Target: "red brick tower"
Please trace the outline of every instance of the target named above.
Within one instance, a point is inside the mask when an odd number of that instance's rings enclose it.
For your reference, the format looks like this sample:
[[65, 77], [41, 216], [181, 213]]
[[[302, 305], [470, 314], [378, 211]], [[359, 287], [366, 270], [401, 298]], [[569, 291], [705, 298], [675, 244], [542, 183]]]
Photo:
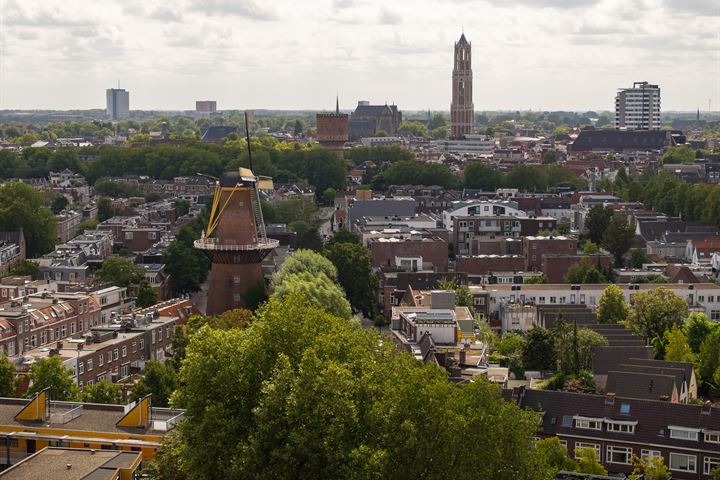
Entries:
[[224, 173], [216, 185], [212, 208], [207, 229], [199, 240], [195, 241], [195, 248], [205, 251], [213, 261], [209, 277], [209, 285], [206, 314], [215, 316], [227, 310], [245, 306], [244, 295], [248, 289], [264, 281], [261, 265], [262, 260], [278, 245], [278, 240], [268, 239], [266, 235], [258, 193], [258, 184], [272, 181], [259, 179], [248, 169], [240, 167], [239, 171]]
[[336, 111], [333, 113], [320, 113], [316, 115], [317, 135], [320, 146], [334, 152], [339, 158], [343, 159], [344, 147], [349, 137], [349, 120], [347, 114], [340, 113], [339, 108], [339, 100], [336, 98]]

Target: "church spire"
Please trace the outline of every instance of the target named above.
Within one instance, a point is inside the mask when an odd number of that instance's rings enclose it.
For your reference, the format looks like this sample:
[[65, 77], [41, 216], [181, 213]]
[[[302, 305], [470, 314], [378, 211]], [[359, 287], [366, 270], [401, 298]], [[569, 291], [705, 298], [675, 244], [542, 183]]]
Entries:
[[336, 114], [339, 114], [339, 96], [340, 95], [336, 94]]

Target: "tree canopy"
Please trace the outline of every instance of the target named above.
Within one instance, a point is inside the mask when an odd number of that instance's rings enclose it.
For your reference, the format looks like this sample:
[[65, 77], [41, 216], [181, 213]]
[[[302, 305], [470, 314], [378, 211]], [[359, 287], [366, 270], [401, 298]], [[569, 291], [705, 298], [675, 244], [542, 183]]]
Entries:
[[366, 317], [372, 318], [375, 311], [375, 297], [378, 284], [378, 279], [373, 271], [370, 256], [367, 248], [357, 243], [334, 242], [326, 246], [323, 251], [323, 255], [331, 261], [338, 271], [338, 281], [344, 290], [351, 305], [360, 309]]
[[28, 396], [31, 396], [49, 387], [48, 395], [52, 400], [59, 401], [73, 401], [78, 399], [80, 393], [74, 379], [72, 370], [64, 366], [59, 356], [52, 356], [52, 357], [40, 359], [31, 366], [29, 375], [30, 381], [30, 387], [28, 391]]
[[[537, 415], [500, 400], [498, 388], [483, 380], [460, 386], [451, 384], [442, 370], [397, 352], [391, 342], [378, 343], [378, 335], [310, 305], [299, 296], [291, 295], [283, 299], [272, 298], [259, 319], [246, 330], [216, 330], [205, 327], [202, 335], [193, 335], [181, 373], [180, 403], [186, 408], [186, 419], [181, 429], [182, 470], [189, 478], [204, 479], [233, 477], [272, 478], [385, 478], [440, 477], [512, 479], [551, 479], [535, 451], [532, 438], [538, 425]], [[476, 453], [467, 456], [464, 446], [474, 444]]]
[[614, 324], [619, 323], [627, 319], [629, 313], [629, 309], [624, 297], [624, 294], [621, 288], [614, 284], [610, 284], [603, 292], [599, 298], [597, 312], [597, 318], [599, 323], [607, 323]]
[[314, 306], [325, 310], [340, 318], [350, 319], [352, 316], [350, 304], [341, 288], [323, 273], [314, 274], [305, 270], [305, 272], [293, 273], [285, 275], [281, 283], [274, 285], [274, 291], [270, 298], [281, 299], [293, 294], [299, 294], [303, 295], [308, 303]]
[[50, 209], [46, 206], [41, 194], [31, 186], [20, 182], [13, 182], [0, 185], [0, 231], [14, 231], [23, 230], [26, 243], [26, 249], [27, 257], [32, 258], [38, 257], [53, 250], [57, 237], [55, 217]]
[[685, 300], [666, 287], [659, 287], [648, 291], [635, 293], [633, 307], [628, 318], [628, 325], [639, 334], [648, 339], [652, 339], [658, 337], [662, 339], [666, 331], [670, 330], [673, 325], [681, 326], [688, 314], [688, 308]]

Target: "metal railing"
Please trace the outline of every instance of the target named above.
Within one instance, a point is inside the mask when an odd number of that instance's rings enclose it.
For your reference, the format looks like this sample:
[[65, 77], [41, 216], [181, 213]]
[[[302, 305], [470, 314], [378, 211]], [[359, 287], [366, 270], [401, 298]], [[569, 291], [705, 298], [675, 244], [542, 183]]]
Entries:
[[207, 250], [230, 251], [247, 251], [269, 249], [275, 248], [279, 245], [279, 241], [274, 239], [268, 239], [264, 241], [250, 244], [227, 244], [218, 242], [218, 238], [209, 238], [199, 239], [194, 242], [195, 248]]

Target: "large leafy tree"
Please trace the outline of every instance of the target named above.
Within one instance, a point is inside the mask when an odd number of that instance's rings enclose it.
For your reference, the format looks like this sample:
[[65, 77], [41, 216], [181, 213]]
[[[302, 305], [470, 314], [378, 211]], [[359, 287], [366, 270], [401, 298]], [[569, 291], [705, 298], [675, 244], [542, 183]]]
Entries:
[[82, 400], [85, 402], [107, 404], [118, 404], [122, 402], [122, 390], [118, 385], [105, 381], [101, 381], [90, 385], [86, 385], [82, 393]]
[[623, 265], [624, 257], [630, 248], [635, 234], [633, 226], [629, 224], [625, 218], [620, 216], [615, 216], [614, 215], [603, 236], [603, 245], [609, 252], [613, 254], [615, 261], [615, 266], [619, 267]]
[[663, 338], [666, 331], [670, 330], [673, 325], [681, 326], [688, 313], [688, 308], [685, 300], [666, 287], [659, 287], [648, 291], [635, 294], [633, 307], [628, 318], [628, 325], [639, 334], [648, 339]]
[[607, 279], [590, 261], [587, 257], [583, 257], [580, 261], [572, 265], [567, 272], [564, 279], [566, 283], [579, 284], [591, 284], [606, 283]]
[[337, 269], [338, 273], [338, 281], [343, 288], [350, 303], [361, 310], [365, 316], [372, 318], [375, 311], [375, 295], [378, 285], [377, 277], [373, 271], [368, 249], [361, 245], [352, 243], [334, 243], [326, 246], [322, 254], [328, 258]]
[[39, 264], [35, 262], [28, 260], [24, 260], [14, 266], [8, 271], [8, 275], [21, 276], [31, 276], [33, 280], [37, 280], [41, 278], [41, 272]]
[[139, 285], [145, 279], [145, 269], [141, 266], [137, 265], [131, 261], [118, 257], [110, 257], [104, 261], [100, 269], [96, 272], [95, 276], [98, 280], [122, 287], [127, 287], [131, 285]]
[[26, 255], [31, 258], [38, 257], [53, 250], [57, 237], [55, 218], [51, 210], [46, 207], [42, 195], [36, 190], [30, 186], [19, 182], [12, 182], [0, 186], [0, 231], [12, 231], [23, 230], [26, 242]]
[[597, 312], [597, 318], [599, 323], [605, 323], [614, 324], [619, 323], [627, 319], [629, 312], [629, 308], [625, 300], [623, 290], [615, 284], [610, 284], [603, 292], [599, 298]]
[[587, 235], [590, 240], [596, 244], [601, 244], [606, 230], [610, 224], [613, 214], [612, 209], [599, 205], [595, 205], [589, 210], [585, 220], [585, 227], [587, 230]]
[[590, 370], [592, 366], [592, 351], [594, 348], [608, 345], [607, 339], [600, 334], [592, 330], [585, 328], [580, 328], [573, 324], [569, 324], [562, 322], [556, 327], [556, 354], [560, 368], [563, 373], [577, 374], [583, 371]]
[[487, 191], [493, 191], [502, 185], [503, 180], [502, 175], [499, 171], [479, 161], [467, 163], [464, 169], [464, 186], [467, 188], [479, 189]]
[[15, 370], [14, 365], [8, 358], [6, 354], [3, 354], [0, 358], [0, 397], [13, 397], [15, 394]]
[[304, 272], [287, 275], [282, 283], [276, 286], [272, 297], [281, 299], [294, 294], [300, 294], [304, 296], [309, 304], [327, 311], [338, 317], [349, 319], [352, 317], [350, 305], [342, 289], [330, 280], [322, 273], [314, 275], [309, 272]]
[[[398, 353], [389, 342], [379, 342], [380, 336], [308, 304], [302, 297], [291, 295], [282, 300], [272, 298], [259, 319], [246, 330], [217, 330], [206, 328], [192, 337], [181, 373], [182, 386], [178, 399], [186, 407], [186, 418], [180, 432], [182, 439], [180, 468], [188, 477], [200, 480], [218, 478], [443, 478], [550, 479], [534, 447], [532, 438], [538, 426], [537, 415], [500, 400], [498, 388], [482, 380], [459, 386], [451, 384], [442, 370], [419, 362], [407, 355]], [[467, 456], [464, 445], [475, 444], [475, 453]]]
[[30, 387], [28, 391], [28, 397], [49, 387], [49, 398], [56, 401], [73, 401], [78, 399], [80, 393], [74, 379], [72, 370], [64, 366], [59, 356], [55, 356], [39, 360], [31, 366], [29, 377], [30, 377]]
[[717, 328], [717, 325], [710, 322], [705, 313], [692, 313], [685, 322], [684, 327], [684, 331], [687, 337], [688, 343], [693, 353], [699, 353], [701, 345], [714, 328]]
[[665, 332], [664, 339], [665, 346], [664, 357], [666, 361], [685, 362], [694, 362], [694, 356], [682, 328], [677, 325], [673, 325], [671, 329]]
[[330, 260], [320, 254], [308, 249], [301, 249], [292, 253], [285, 261], [272, 278], [272, 284], [276, 286], [282, 283], [287, 275], [307, 272], [314, 275], [321, 273], [325, 275], [328, 279], [335, 281], [338, 274], [337, 269]]
[[553, 331], [540, 327], [534, 327], [526, 333], [522, 352], [523, 366], [526, 370], [555, 370], [557, 366], [555, 347], [555, 337]]
[[143, 376], [134, 387], [131, 394], [131, 398], [136, 401], [142, 398], [148, 394], [152, 394], [152, 405], [160, 407], [168, 407], [172, 396], [178, 385], [178, 380], [176, 372], [170, 363], [154, 361], [150, 361], [145, 364], [145, 371]]
[[590, 448], [575, 449], [575, 455], [577, 459], [578, 466], [576, 470], [578, 472], [593, 475], [607, 475], [607, 471], [599, 461], [595, 449]]

